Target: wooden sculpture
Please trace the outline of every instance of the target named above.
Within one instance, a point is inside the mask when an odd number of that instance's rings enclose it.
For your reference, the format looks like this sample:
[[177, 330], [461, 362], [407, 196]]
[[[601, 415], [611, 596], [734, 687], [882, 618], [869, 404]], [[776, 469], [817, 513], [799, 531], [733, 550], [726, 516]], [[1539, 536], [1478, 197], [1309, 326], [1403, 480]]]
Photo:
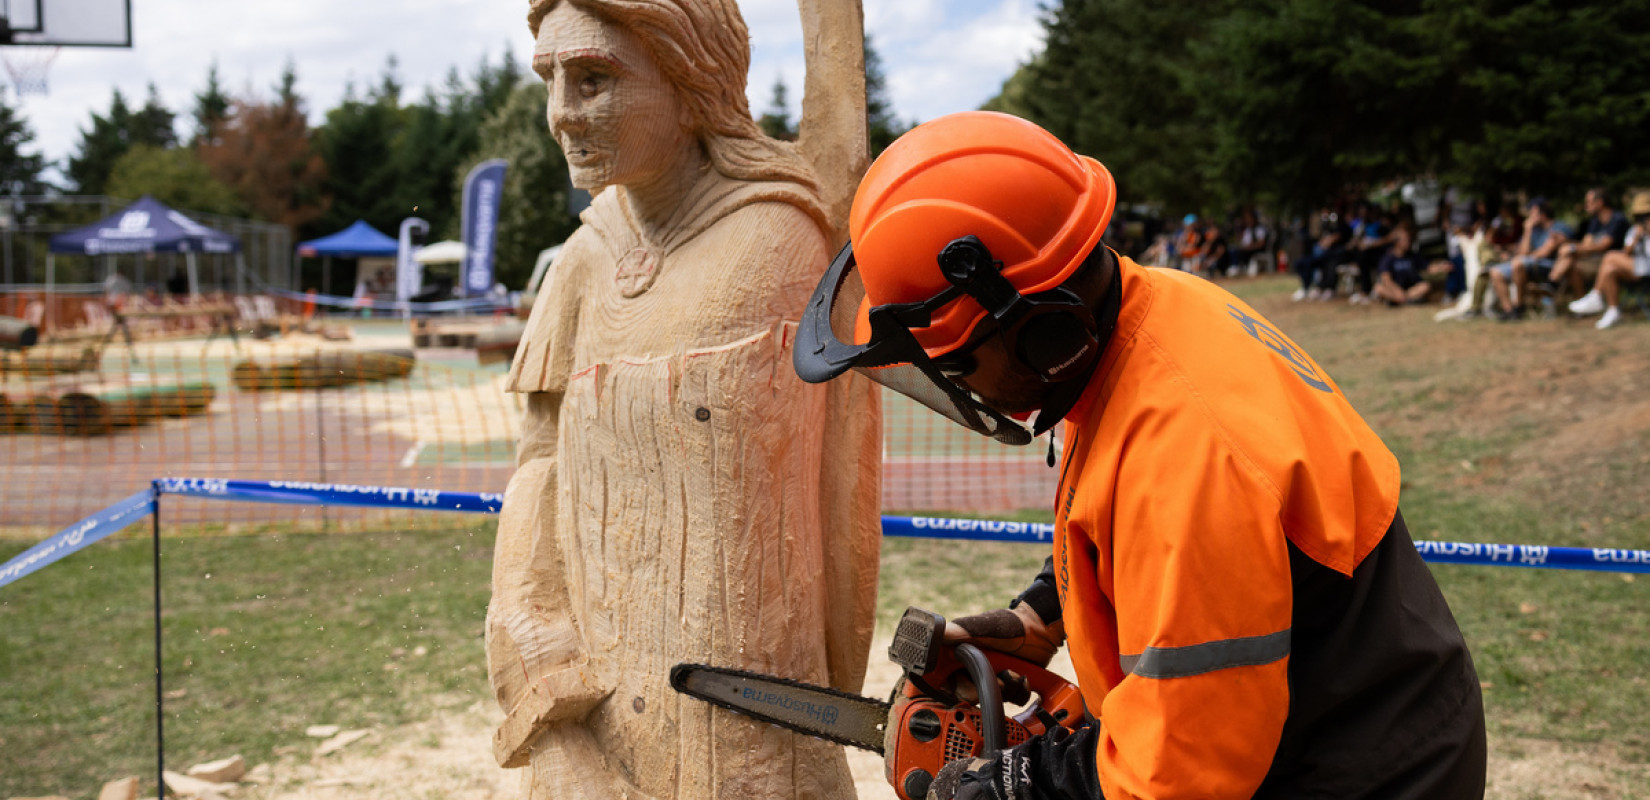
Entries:
[[[510, 389], [527, 394], [527, 416], [499, 531], [486, 636], [490, 677], [506, 718], [495, 736], [495, 754], [504, 767], [526, 767], [529, 799], [852, 798], [853, 788], [840, 747], [774, 729], [678, 695], [668, 688], [668, 669], [681, 660], [734, 666], [857, 690], [863, 678], [872, 623], [879, 544], [879, 409], [870, 383], [804, 385], [790, 366], [795, 325], [837, 242], [854, 181], [865, 164], [860, 14], [857, 2], [802, 13], [811, 38], [838, 37], [827, 49], [812, 41], [803, 140], [796, 147], [762, 137], [747, 107], [748, 34], [733, 0], [532, 0], [528, 23], [535, 36], [534, 67], [550, 91], [550, 130], [563, 149], [575, 184], [595, 197], [544, 283], [512, 366]], [[829, 170], [813, 168], [809, 155], [829, 160]]]

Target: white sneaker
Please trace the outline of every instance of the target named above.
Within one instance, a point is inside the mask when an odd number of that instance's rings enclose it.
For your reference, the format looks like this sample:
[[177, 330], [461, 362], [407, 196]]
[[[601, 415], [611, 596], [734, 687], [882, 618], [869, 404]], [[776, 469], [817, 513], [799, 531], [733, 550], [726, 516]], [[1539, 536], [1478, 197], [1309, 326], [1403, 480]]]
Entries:
[[1568, 308], [1571, 313], [1580, 316], [1586, 316], [1599, 313], [1606, 309], [1601, 295], [1597, 290], [1593, 290], [1582, 297], [1568, 304]]
[[1370, 303], [1370, 298], [1360, 292], [1354, 292], [1348, 299], [1349, 304], [1358, 305]]
[[1620, 313], [1618, 307], [1612, 306], [1604, 310], [1603, 315], [1599, 321], [1595, 324], [1595, 329], [1602, 330], [1612, 327], [1620, 320]]
[[1298, 302], [1308, 298], [1307, 289], [1301, 288], [1295, 291], [1291, 297], [1291, 301]]

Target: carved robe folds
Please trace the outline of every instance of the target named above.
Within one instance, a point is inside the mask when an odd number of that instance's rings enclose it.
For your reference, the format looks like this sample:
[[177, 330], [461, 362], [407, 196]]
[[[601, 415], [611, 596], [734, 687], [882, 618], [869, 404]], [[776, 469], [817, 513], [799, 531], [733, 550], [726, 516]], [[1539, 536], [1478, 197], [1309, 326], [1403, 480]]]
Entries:
[[610, 191], [598, 197], [546, 280], [512, 370], [511, 389], [529, 393], [527, 422], [501, 525], [488, 630], [489, 671], [507, 718], [495, 742], [501, 764], [533, 767], [528, 781], [532, 798], [838, 798], [854, 796], [841, 748], [753, 722], [671, 691], [668, 670], [682, 660], [732, 666], [855, 690], [862, 682], [874, 606], [879, 533], [877, 511], [879, 414], [868, 382], [804, 385], [790, 366], [795, 322], [826, 261], [817, 207], [800, 186], [732, 181], [708, 170], [683, 205], [682, 223], [665, 242], [643, 242]]

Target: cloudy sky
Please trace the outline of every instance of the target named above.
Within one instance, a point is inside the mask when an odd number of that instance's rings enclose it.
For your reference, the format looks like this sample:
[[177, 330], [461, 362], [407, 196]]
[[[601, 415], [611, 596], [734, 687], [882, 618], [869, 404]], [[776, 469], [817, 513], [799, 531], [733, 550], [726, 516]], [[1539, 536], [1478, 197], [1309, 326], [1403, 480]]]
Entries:
[[[140, 104], [152, 82], [167, 105], [179, 114], [179, 135], [187, 135], [186, 117], [214, 59], [231, 94], [269, 94], [288, 56], [297, 63], [300, 90], [315, 122], [340, 99], [351, 80], [360, 87], [376, 81], [390, 53], [398, 57], [401, 79], [415, 98], [425, 86], [439, 86], [452, 65], [469, 74], [484, 56], [495, 61], [508, 46], [524, 65], [533, 46], [525, 24], [526, 0], [280, 0], [272, 3], [235, 0], [132, 0], [134, 49], [64, 48], [49, 69], [50, 95], [22, 97], [22, 111], [37, 134], [36, 147], [50, 159], [63, 160], [74, 150], [93, 111], [106, 111], [113, 87]], [[895, 111], [903, 118], [925, 119], [977, 106], [996, 93], [1005, 79], [1042, 44], [1036, 0], [864, 0], [866, 26], [882, 58]], [[754, 46], [749, 95], [757, 112], [767, 107], [774, 78], [782, 75], [791, 89], [793, 115], [799, 106], [803, 74], [800, 25], [794, 0], [740, 0]], [[21, 48], [7, 48], [8, 58]]]

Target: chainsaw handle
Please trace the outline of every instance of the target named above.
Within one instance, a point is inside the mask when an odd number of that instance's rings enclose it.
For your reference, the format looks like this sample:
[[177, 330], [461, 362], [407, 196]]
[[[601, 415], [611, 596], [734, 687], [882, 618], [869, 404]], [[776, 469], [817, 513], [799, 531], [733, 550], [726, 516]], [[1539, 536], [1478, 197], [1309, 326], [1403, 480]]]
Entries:
[[974, 645], [967, 643], [958, 643], [954, 650], [956, 656], [968, 672], [978, 694], [978, 706], [981, 711], [981, 731], [983, 752], [1005, 749], [1007, 736], [1005, 711], [996, 677], [997, 671], [986, 654]]

